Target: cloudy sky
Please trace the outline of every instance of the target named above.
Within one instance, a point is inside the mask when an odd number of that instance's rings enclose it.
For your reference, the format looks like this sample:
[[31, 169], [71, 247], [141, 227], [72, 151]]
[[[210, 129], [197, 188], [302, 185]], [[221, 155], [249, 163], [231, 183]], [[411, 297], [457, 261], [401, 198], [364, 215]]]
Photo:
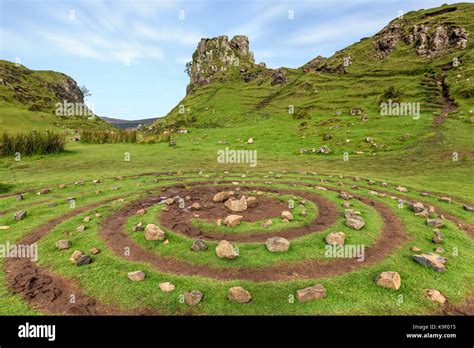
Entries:
[[49, 0], [0, 0], [0, 59], [11, 61], [18, 60], [28, 68], [63, 72], [71, 76], [81, 85], [86, 85], [93, 95], [86, 100], [98, 115], [118, 118], [135, 119], [163, 116], [184, 96], [188, 78], [184, 71], [185, 62], [189, 60], [200, 38], [241, 34], [248, 36], [257, 62], [265, 61], [269, 67], [298, 67], [318, 55], [328, 56], [363, 37], [372, 35], [403, 11], [439, 6], [447, 0], [294, 0], [290, 1], [278, 0], [82, 0], [69, 1]]

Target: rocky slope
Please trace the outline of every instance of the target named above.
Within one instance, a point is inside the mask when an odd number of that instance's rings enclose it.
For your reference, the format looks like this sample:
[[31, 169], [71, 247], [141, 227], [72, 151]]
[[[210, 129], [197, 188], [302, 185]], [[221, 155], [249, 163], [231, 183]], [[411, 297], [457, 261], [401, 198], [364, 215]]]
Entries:
[[[43, 128], [86, 128], [90, 127], [103, 129], [111, 127], [98, 117], [91, 118], [92, 113], [84, 102], [84, 95], [74, 79], [62, 73], [51, 71], [37, 71], [29, 69], [21, 65], [6, 61], [0, 59], [0, 123], [4, 129], [14, 129], [20, 127], [24, 129]], [[82, 106], [76, 110], [81, 110], [81, 114], [66, 114], [60, 117], [56, 114], [57, 104], [71, 103]]]
[[[472, 63], [474, 26], [471, 19], [474, 15], [474, 4], [462, 4], [446, 5], [433, 9], [414, 11], [392, 21], [378, 33], [341, 50], [328, 58], [318, 56], [299, 68], [267, 69], [264, 63], [256, 64], [247, 37], [239, 35], [230, 40], [225, 36], [200, 41], [192, 57], [192, 64], [186, 97], [164, 118], [147, 127], [147, 132], [156, 132], [183, 127], [224, 127], [251, 120], [257, 121], [271, 117], [288, 115], [288, 109], [291, 104], [295, 111], [289, 115], [295, 120], [319, 118], [328, 113], [351, 114], [353, 108], [360, 109], [360, 115], [366, 119], [378, 111], [380, 101], [390, 95], [390, 85], [399, 98], [414, 102], [425, 103], [425, 112], [443, 111], [443, 95], [448, 89], [451, 97], [460, 107], [459, 113], [469, 111], [471, 104], [468, 100], [474, 93], [470, 78], [474, 72]], [[426, 86], [427, 76], [434, 76], [434, 85]], [[328, 124], [335, 121], [319, 120]]]

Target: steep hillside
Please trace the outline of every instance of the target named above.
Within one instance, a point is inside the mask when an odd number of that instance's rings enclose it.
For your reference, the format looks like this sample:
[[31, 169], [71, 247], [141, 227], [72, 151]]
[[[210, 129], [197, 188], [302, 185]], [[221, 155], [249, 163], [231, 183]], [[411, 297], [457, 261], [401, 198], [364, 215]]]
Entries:
[[[62, 73], [51, 71], [39, 71], [31, 70], [21, 65], [2, 60], [0, 60], [0, 125], [2, 130], [18, 131], [32, 129], [59, 129], [68, 128], [72, 129], [85, 128], [105, 129], [111, 127], [99, 118], [94, 116], [84, 103], [84, 96], [77, 84], [72, 78]], [[57, 102], [61, 104], [58, 108]]]
[[[464, 3], [408, 13], [392, 21], [374, 37], [363, 39], [328, 58], [317, 57], [300, 68], [267, 69], [263, 63], [255, 64], [246, 36], [238, 36], [229, 41], [225, 36], [201, 40], [193, 57], [187, 96], [165, 117], [146, 129], [149, 133], [183, 127], [198, 128], [234, 128], [242, 126], [254, 126], [257, 134], [260, 127], [277, 142], [282, 129], [297, 135], [307, 147], [294, 150], [303, 153], [315, 153], [323, 146], [328, 146], [331, 154], [353, 153], [371, 155], [383, 151], [410, 149], [420, 144], [420, 140], [431, 146], [436, 142], [444, 141], [438, 126], [449, 119], [448, 128], [472, 127], [474, 103], [473, 99], [474, 91], [472, 84], [473, 70], [474, 5]], [[382, 113], [380, 104], [392, 101], [419, 107], [419, 112], [400, 116], [387, 116]]]

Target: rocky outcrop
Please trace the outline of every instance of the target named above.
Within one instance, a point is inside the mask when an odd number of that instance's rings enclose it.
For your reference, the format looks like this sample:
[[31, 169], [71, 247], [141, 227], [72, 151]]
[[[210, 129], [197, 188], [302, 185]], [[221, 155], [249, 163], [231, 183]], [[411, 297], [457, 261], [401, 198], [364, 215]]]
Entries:
[[195, 85], [200, 86], [208, 84], [230, 70], [235, 69], [241, 70], [255, 65], [254, 54], [250, 51], [248, 37], [241, 35], [234, 36], [229, 42], [227, 35], [211, 38], [203, 38], [199, 43], [196, 50], [193, 55], [192, 59], [192, 63], [190, 71], [190, 84], [188, 91]]
[[55, 82], [47, 85], [47, 88], [55, 93], [55, 96], [61, 101], [66, 101], [72, 103], [84, 103], [84, 97], [83, 93], [77, 84], [75, 80], [66, 75], [62, 74], [62, 78]]
[[416, 50], [417, 54], [423, 58], [434, 58], [444, 54], [451, 49], [463, 49], [467, 47], [469, 36], [467, 31], [463, 28], [448, 23], [436, 24], [425, 23], [425, 24], [408, 25], [406, 21], [398, 19], [393, 21], [379, 33], [377, 34], [373, 44], [376, 56], [383, 59], [390, 54], [401, 41], [411, 46]]

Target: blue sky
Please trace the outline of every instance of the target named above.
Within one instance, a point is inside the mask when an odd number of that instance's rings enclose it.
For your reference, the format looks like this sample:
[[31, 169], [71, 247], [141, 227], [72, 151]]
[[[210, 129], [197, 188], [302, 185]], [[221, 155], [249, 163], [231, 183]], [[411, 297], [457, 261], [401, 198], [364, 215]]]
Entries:
[[86, 101], [98, 115], [128, 119], [137, 119], [163, 116], [184, 97], [188, 78], [184, 71], [185, 62], [189, 60], [201, 37], [242, 34], [248, 36], [257, 62], [265, 61], [270, 68], [300, 66], [318, 55], [328, 56], [361, 38], [375, 34], [400, 12], [439, 6], [447, 0], [380, 0], [376, 1], [318, 0], [252, 0], [82, 0], [70, 1], [48, 0], [0, 0], [0, 58], [11, 61], [20, 58], [20, 63], [32, 69], [61, 71], [71, 76], [81, 85], [86, 85], [92, 94]]

